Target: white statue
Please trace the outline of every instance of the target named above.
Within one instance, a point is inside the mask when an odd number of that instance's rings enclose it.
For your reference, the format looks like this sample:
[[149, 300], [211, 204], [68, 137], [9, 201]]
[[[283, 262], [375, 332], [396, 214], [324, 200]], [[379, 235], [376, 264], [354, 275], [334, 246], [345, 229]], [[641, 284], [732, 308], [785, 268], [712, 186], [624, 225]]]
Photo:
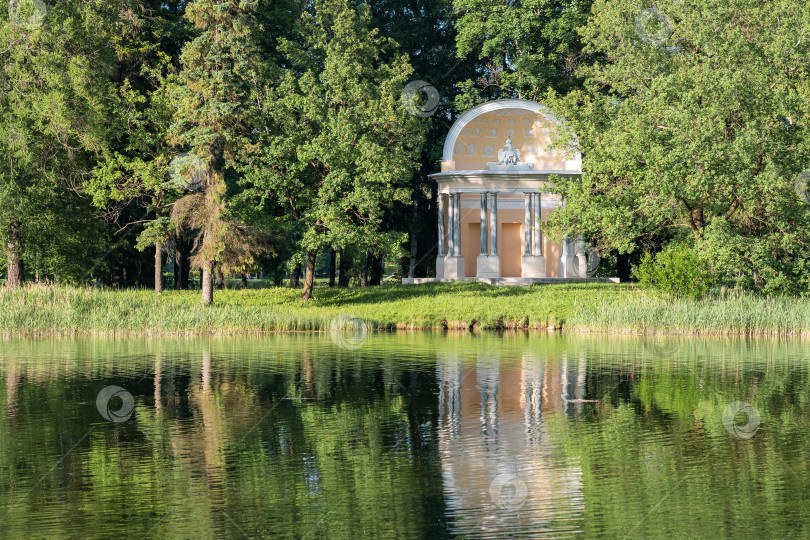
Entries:
[[514, 147], [510, 138], [508, 138], [503, 149], [498, 151], [498, 162], [490, 162], [486, 164], [488, 170], [511, 171], [530, 170], [534, 168], [534, 163], [524, 163], [520, 161], [521, 155], [520, 150]]
[[508, 138], [503, 149], [499, 150], [498, 155], [498, 165], [515, 165], [520, 162], [520, 158], [521, 156], [520, 151], [512, 146], [512, 142], [510, 138]]

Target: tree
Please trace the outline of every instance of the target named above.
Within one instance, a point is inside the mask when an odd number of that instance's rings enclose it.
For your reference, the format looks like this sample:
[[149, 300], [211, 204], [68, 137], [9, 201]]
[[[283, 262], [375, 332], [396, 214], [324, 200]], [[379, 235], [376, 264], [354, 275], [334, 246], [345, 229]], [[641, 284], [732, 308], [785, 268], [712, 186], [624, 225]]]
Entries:
[[463, 110], [469, 109], [484, 98], [515, 97], [533, 100], [541, 98], [550, 87], [562, 93], [578, 87], [581, 82], [577, 77], [576, 68], [588, 59], [582, 50], [583, 45], [576, 29], [586, 24], [591, 8], [592, 0], [521, 0], [506, 2], [499, 0], [452, 0], [458, 15], [458, 53], [460, 57], [477, 51], [481, 64], [478, 79], [462, 82], [463, 93], [457, 100], [458, 107]]
[[95, 159], [107, 153], [109, 136], [118, 126], [108, 115], [108, 106], [114, 99], [114, 87], [110, 74], [115, 72], [114, 42], [118, 32], [128, 27], [128, 23], [120, 18], [121, 4], [108, 2], [60, 3], [46, 9], [44, 4], [30, 1], [11, 4], [9, 11], [11, 18], [0, 23], [0, 55], [3, 65], [0, 75], [0, 155], [5, 165], [0, 168], [0, 232], [6, 252], [9, 288], [17, 287], [25, 280], [25, 263], [39, 275], [68, 281], [86, 279], [95, 267], [88, 263], [103, 251], [106, 236], [104, 224], [82, 193], [81, 184], [88, 178]]
[[162, 293], [163, 252], [171, 232], [169, 215], [171, 203], [194, 181], [193, 175], [200, 173], [180, 158], [172, 159], [172, 152], [167, 140], [167, 131], [171, 123], [172, 109], [167, 94], [167, 76], [175, 74], [179, 68], [179, 51], [186, 36], [182, 18], [183, 4], [170, 4], [139, 0], [134, 5], [130, 17], [135, 20], [128, 32], [123, 32], [117, 43], [119, 76], [118, 99], [111, 114], [119, 119], [123, 129], [112, 134], [111, 153], [97, 164], [92, 178], [83, 186], [92, 197], [95, 205], [106, 210], [111, 221], [123, 228], [144, 225], [135, 245], [140, 251], [154, 245], [155, 255], [155, 293]]
[[566, 118], [582, 152], [584, 173], [581, 179], [556, 179], [556, 191], [566, 199], [566, 206], [552, 215], [549, 225], [557, 236], [569, 228], [598, 238], [601, 246], [627, 252], [664, 231], [677, 242], [688, 242], [711, 263], [716, 274], [765, 291], [806, 289], [810, 281], [810, 207], [794, 190], [794, 178], [808, 163], [807, 110], [808, 38], [805, 24], [785, 25], [783, 21], [810, 21], [810, 11], [805, 5], [781, 0], [768, 1], [736, 0], [721, 5], [706, 1], [688, 4], [674, 1], [644, 10], [631, 1], [595, 1], [593, 19], [581, 31], [589, 52], [604, 56], [604, 62], [581, 67], [578, 74], [586, 79], [586, 88], [549, 101]]
[[[456, 42], [458, 26], [452, 0], [375, 0], [369, 4], [374, 25], [380, 29], [381, 34], [394, 40], [399, 46], [395, 53], [406, 53], [413, 68], [412, 82], [423, 81], [435, 89], [438, 102], [433, 110], [433, 103], [424, 102], [417, 111], [424, 117], [420, 120], [429, 129], [422, 145], [417, 167], [411, 178], [409, 204], [394, 204], [389, 209], [385, 221], [389, 229], [407, 233], [410, 246], [409, 256], [403, 260], [402, 272], [410, 277], [426, 276], [432, 269], [437, 243], [437, 231], [434, 224], [437, 218], [437, 183], [428, 176], [439, 171], [444, 140], [454, 116], [453, 103], [458, 91], [457, 82], [475, 78], [478, 61], [471, 53], [458, 55]], [[425, 95], [417, 94], [416, 98], [428, 99]]]
[[252, 196], [273, 199], [289, 218], [289, 230], [306, 256], [306, 276], [301, 301], [311, 298], [314, 282], [314, 269], [317, 255], [325, 246], [340, 251], [349, 246], [361, 246], [376, 253], [401, 251], [402, 233], [384, 230], [384, 210], [395, 201], [405, 202], [408, 198], [407, 183], [413, 172], [425, 129], [419, 118], [409, 115], [400, 101], [402, 90], [412, 71], [406, 57], [394, 53], [396, 45], [371, 28], [369, 11], [366, 6], [352, 7], [350, 0], [317, 0], [300, 20], [296, 40], [279, 40], [286, 68], [277, 86], [269, 89], [264, 106], [269, 122], [262, 139], [262, 147], [254, 162], [253, 173], [245, 176]]
[[[255, 105], [266, 70], [257, 42], [261, 27], [255, 15], [259, 4], [255, 1], [219, 0], [195, 0], [187, 5], [186, 18], [192, 23], [197, 35], [184, 46], [181, 58], [183, 67], [170, 93], [176, 106], [169, 139], [173, 144], [188, 147], [190, 153], [204, 163], [207, 168], [201, 192], [187, 195], [176, 203], [172, 216], [176, 223], [188, 224], [199, 231], [196, 253], [191, 263], [202, 271], [202, 303], [207, 305], [213, 302], [212, 266], [223, 258], [226, 242], [249, 230], [229, 220], [227, 202], [229, 182], [236, 183], [235, 171], [241, 155], [251, 144], [251, 133], [260, 123], [257, 117], [258, 109]], [[240, 244], [249, 247], [254, 243], [246, 240]]]

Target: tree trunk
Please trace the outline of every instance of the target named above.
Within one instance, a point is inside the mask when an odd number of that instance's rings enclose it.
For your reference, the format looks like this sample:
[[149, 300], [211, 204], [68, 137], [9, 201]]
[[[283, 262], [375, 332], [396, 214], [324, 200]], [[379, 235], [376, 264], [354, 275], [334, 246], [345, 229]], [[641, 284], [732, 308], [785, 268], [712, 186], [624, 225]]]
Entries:
[[175, 236], [174, 246], [174, 250], [170, 255], [173, 262], [173, 290], [180, 290], [180, 282], [182, 278], [182, 270], [179, 259], [180, 249], [177, 238]]
[[24, 266], [20, 255], [19, 234], [19, 223], [15, 222], [9, 223], [8, 238], [7, 265], [7, 288], [12, 289], [20, 287], [24, 281]]
[[247, 275], [246, 273], [242, 273], [241, 276], [241, 287], [242, 289], [246, 289], [247, 287]]
[[162, 255], [163, 251], [163, 244], [155, 244], [155, 265], [154, 274], [155, 280], [154, 289], [156, 294], [162, 294], [163, 290], [162, 273], [163, 263], [163, 259]]
[[374, 286], [379, 286], [382, 280], [384, 269], [384, 254], [378, 255], [380, 256], [372, 255], [369, 267], [369, 285]]
[[182, 270], [181, 287], [184, 289], [189, 289], [191, 284], [191, 263], [189, 258], [190, 254], [190, 248], [184, 240], [184, 245]]
[[365, 288], [368, 284], [368, 278], [371, 254], [367, 252], [360, 275], [360, 286]]
[[290, 276], [290, 286], [296, 288], [299, 286], [299, 281], [301, 273], [301, 264], [300, 262], [295, 265], [294, 270]]
[[307, 258], [306, 273], [303, 292], [300, 298], [300, 301], [305, 302], [311, 298], [314, 285], [314, 272], [316, 260], [318, 252], [317, 250], [313, 250], [307, 253]]
[[339, 272], [338, 287], [348, 287], [349, 284], [350, 260], [346, 255], [345, 250], [340, 253]]
[[174, 288], [177, 290], [183, 290], [188, 288], [190, 264], [188, 258], [188, 245], [186, 237], [184, 233], [178, 233], [175, 238], [175, 251], [174, 258], [175, 268], [175, 281]]
[[335, 287], [336, 271], [336, 252], [334, 249], [330, 249], [329, 279], [328, 286], [331, 288]]
[[409, 278], [414, 278], [417, 260], [418, 246], [418, 239], [417, 237], [419, 228], [418, 217], [419, 219], [418, 204], [418, 199], [415, 199], [412, 205], [412, 210], [410, 234], [410, 255], [408, 275]]
[[217, 289], [221, 289], [220, 290], [224, 288], [224, 275], [220, 267], [218, 265], [216, 268], [216, 281]]
[[631, 275], [630, 254], [617, 254], [617, 275], [621, 282], [626, 282], [630, 281]]
[[202, 305], [211, 305], [213, 302], [213, 279], [211, 268], [213, 263], [205, 262], [201, 274], [201, 282], [202, 296], [201, 301]]

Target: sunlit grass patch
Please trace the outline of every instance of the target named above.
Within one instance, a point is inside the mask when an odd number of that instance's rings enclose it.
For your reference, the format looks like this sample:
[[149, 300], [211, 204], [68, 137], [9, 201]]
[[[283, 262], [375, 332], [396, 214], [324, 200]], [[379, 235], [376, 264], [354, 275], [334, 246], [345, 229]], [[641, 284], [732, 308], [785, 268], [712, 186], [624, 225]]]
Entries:
[[318, 289], [310, 303], [298, 302], [299, 290], [288, 288], [227, 289], [215, 291], [215, 306], [201, 307], [199, 291], [167, 291], [157, 297], [151, 290], [30, 286], [15, 290], [0, 289], [0, 332], [6, 334], [220, 334], [283, 331], [326, 331], [334, 318], [344, 313], [363, 319], [371, 329], [509, 329], [562, 327], [568, 330], [631, 333], [729, 334], [790, 336], [810, 333], [810, 300], [785, 297], [764, 297], [742, 292], [718, 293], [700, 301], [686, 300], [668, 301], [632, 286], [601, 283], [548, 284], [525, 287], [499, 287], [476, 283], [444, 283], [420, 285], [384, 285], [379, 287]]

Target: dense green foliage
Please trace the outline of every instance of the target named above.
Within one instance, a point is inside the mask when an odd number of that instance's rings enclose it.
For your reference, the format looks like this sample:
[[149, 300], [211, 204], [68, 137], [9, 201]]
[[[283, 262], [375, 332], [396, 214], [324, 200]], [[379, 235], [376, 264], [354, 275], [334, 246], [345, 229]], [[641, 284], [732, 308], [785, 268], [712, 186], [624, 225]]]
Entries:
[[123, 3], [94, 2], [62, 3], [49, 7], [44, 25], [41, 16], [32, 24], [18, 23], [6, 18], [6, 9], [0, 12], [0, 135], [0, 240], [8, 248], [9, 274], [20, 273], [26, 266], [32, 275], [58, 277], [66, 281], [87, 278], [91, 269], [87, 262], [100, 256], [104, 246], [103, 224], [81, 197], [81, 188], [95, 160], [105, 155], [117, 125], [116, 118], [108, 118], [108, 105], [115, 102], [115, 89], [108, 74], [116, 67], [115, 42], [119, 31], [127, 32], [129, 25], [115, 16], [115, 10], [124, 8]]
[[[810, 157], [807, 141], [810, 10], [804, 4], [781, 0], [649, 4], [600, 0], [314, 0], [203, 0], [164, 2], [140, 0], [54, 4], [25, 0], [0, 15], [0, 234], [9, 288], [28, 280], [162, 288], [164, 265], [171, 263], [176, 288], [188, 288], [190, 267], [201, 271], [204, 304], [213, 301], [213, 279], [221, 283], [226, 275], [265, 273], [277, 283], [288, 273], [294, 287], [305, 273], [303, 300], [312, 296], [315, 264], [325, 256], [337, 286], [379, 284], [385, 264], [398, 264], [402, 275], [430, 275], [436, 244], [436, 183], [427, 176], [438, 169], [443, 138], [455, 116], [493, 97], [518, 97], [546, 102], [578, 137], [570, 142], [582, 153], [584, 176], [556, 179], [556, 190], [567, 202], [545, 227], [552, 240], [574, 228], [629, 274], [630, 260], [671, 245], [689, 244], [717, 280], [766, 293], [804, 294], [810, 287], [810, 208], [806, 175], [796, 177]], [[439, 102], [432, 115], [412, 114], [402, 90], [418, 79], [437, 87]]]
[[685, 297], [697, 300], [703, 298], [715, 281], [715, 277], [707, 263], [701, 259], [692, 249], [683, 244], [677, 244], [658, 253], [653, 257], [649, 252], [645, 255], [636, 270], [636, 275], [642, 285], [650, 287], [663, 294], [678, 298]]
[[460, 82], [465, 92], [456, 99], [460, 107], [467, 108], [486, 98], [499, 97], [516, 97], [541, 101], [549, 89], [566, 92], [580, 85], [577, 69], [581, 64], [591, 60], [584, 53], [581, 37], [576, 30], [587, 22], [592, 0], [522, 0], [511, 2], [496, 0], [452, 0], [458, 15], [458, 55], [474, 54], [481, 63], [477, 79]]
[[633, 1], [595, 1], [591, 19], [580, 30], [587, 52], [603, 59], [579, 69], [585, 87], [550, 101], [567, 118], [584, 158], [582, 179], [558, 179], [557, 190], [566, 200], [564, 211], [554, 213], [549, 226], [559, 234], [570, 226], [596, 239], [601, 248], [624, 251], [689, 240], [720, 278], [729, 275], [742, 286], [766, 291], [806, 291], [810, 280], [810, 204], [797, 192], [794, 179], [808, 164], [808, 75], [810, 44], [808, 5], [787, 0], [715, 2], [663, 2], [652, 12]]
[[[299, 233], [298, 245], [307, 255], [307, 278], [313, 277], [316, 254], [326, 246], [341, 251], [353, 246], [363, 251], [397, 253], [403, 238], [399, 231], [386, 231], [383, 224], [387, 209], [395, 202], [407, 203], [410, 194], [406, 187], [415, 167], [424, 128], [419, 117], [408, 114], [399, 97], [412, 72], [406, 56], [396, 53], [395, 44], [370, 27], [370, 16], [365, 6], [353, 10], [348, 0], [321, 0], [315, 3], [315, 15], [303, 17], [299, 41], [283, 40], [279, 47], [289, 68], [267, 98], [266, 112], [271, 120], [259, 159], [250, 163], [254, 170], [246, 176], [258, 198], [274, 200], [283, 209]], [[303, 295], [306, 300], [312, 292], [312, 282], [308, 278]]]

